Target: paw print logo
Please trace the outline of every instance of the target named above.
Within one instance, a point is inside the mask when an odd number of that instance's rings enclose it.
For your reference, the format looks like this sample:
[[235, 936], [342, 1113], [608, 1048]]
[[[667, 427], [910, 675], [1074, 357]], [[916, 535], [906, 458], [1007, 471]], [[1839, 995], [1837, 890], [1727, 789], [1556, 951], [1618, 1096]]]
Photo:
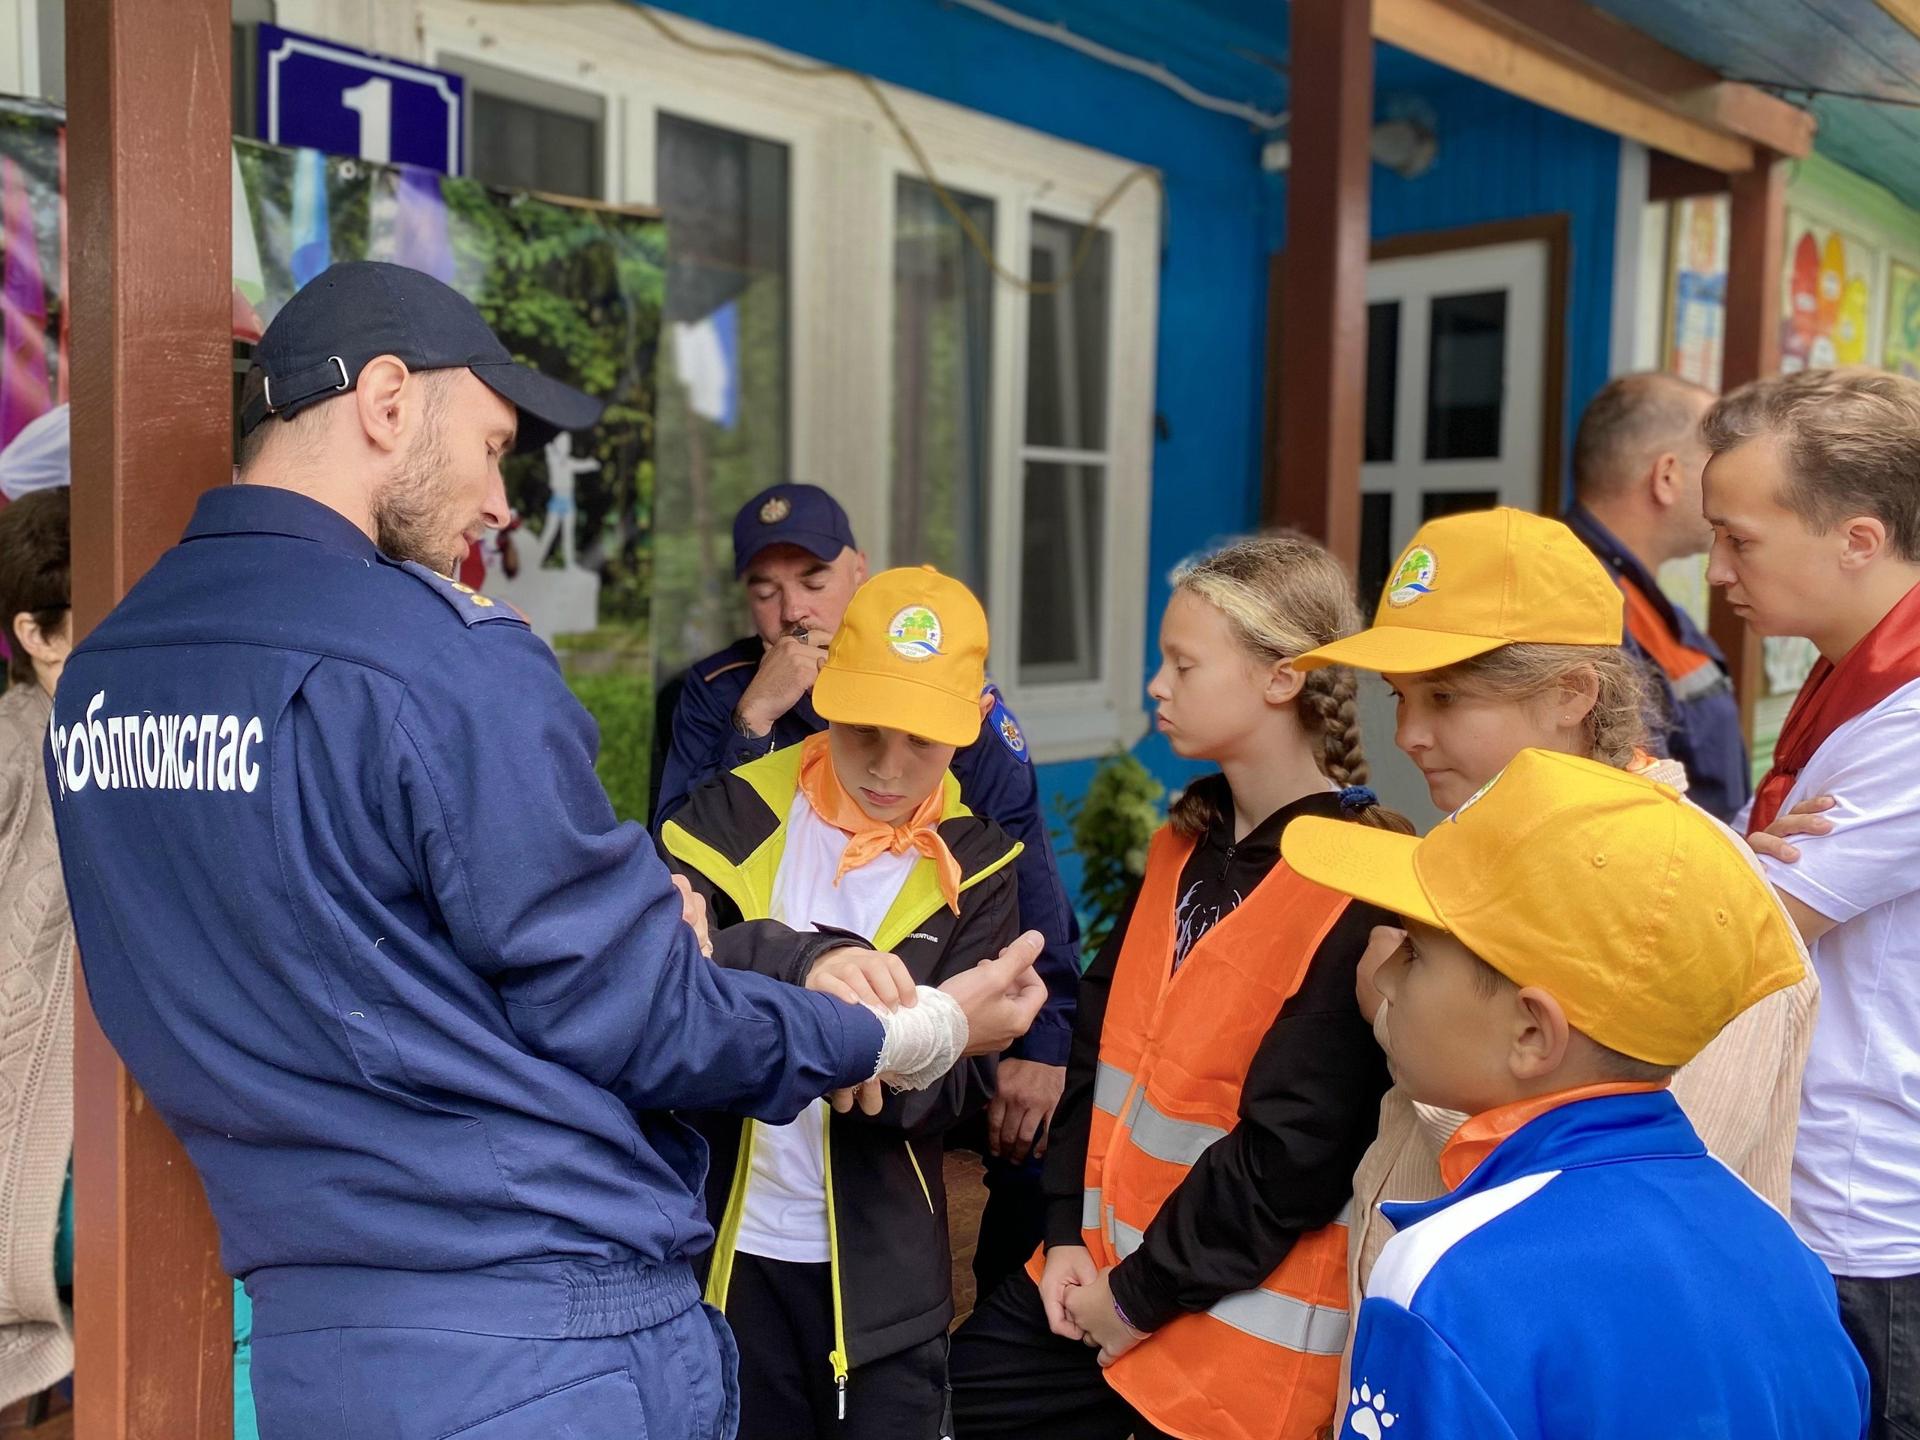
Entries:
[[1350, 1393], [1352, 1408], [1347, 1418], [1347, 1425], [1353, 1434], [1365, 1440], [1380, 1440], [1386, 1430], [1394, 1425], [1398, 1417], [1397, 1413], [1386, 1411], [1387, 1399], [1384, 1389], [1375, 1393], [1365, 1381]]

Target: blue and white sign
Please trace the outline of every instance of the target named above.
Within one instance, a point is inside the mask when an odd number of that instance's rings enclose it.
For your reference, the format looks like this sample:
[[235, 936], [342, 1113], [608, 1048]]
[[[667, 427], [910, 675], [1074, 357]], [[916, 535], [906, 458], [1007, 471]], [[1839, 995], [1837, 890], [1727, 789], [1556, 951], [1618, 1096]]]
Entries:
[[375, 161], [412, 164], [451, 174], [462, 173], [464, 80], [456, 75], [370, 53], [263, 23], [258, 28], [260, 115], [265, 140]]

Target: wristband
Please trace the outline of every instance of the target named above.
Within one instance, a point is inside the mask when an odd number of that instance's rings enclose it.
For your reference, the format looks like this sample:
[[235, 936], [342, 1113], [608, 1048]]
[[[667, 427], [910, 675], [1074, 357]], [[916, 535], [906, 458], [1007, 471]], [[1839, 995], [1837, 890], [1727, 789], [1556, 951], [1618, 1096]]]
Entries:
[[1123, 1309], [1117, 1297], [1112, 1301], [1114, 1313], [1116, 1317], [1124, 1327], [1137, 1337], [1144, 1338], [1146, 1333], [1133, 1323]]

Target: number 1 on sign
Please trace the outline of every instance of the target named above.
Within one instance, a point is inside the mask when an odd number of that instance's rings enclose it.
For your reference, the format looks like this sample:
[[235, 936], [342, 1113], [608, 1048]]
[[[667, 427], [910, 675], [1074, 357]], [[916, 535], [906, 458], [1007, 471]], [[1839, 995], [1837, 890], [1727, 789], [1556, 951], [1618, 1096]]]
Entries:
[[359, 154], [363, 159], [384, 164], [390, 160], [393, 83], [390, 79], [375, 77], [342, 92], [342, 104], [360, 116]]

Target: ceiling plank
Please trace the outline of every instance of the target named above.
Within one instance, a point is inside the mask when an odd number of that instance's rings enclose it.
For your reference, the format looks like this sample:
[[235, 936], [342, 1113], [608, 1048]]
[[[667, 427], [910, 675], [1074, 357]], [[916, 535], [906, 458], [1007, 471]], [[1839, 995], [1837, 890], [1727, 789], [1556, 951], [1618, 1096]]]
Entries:
[[1745, 171], [1755, 163], [1755, 149], [1749, 142], [1684, 113], [1617, 77], [1611, 79], [1588, 64], [1576, 62], [1523, 27], [1462, 0], [1373, 0], [1374, 37], [1569, 117], [1723, 172]]
[[[1750, 85], [1725, 81], [1714, 70], [1672, 49], [1628, 23], [1579, 0], [1471, 0], [1476, 9], [1498, 13], [1571, 61], [1599, 74], [1627, 81], [1646, 92], [1646, 97], [1665, 104], [1706, 125], [1726, 131], [1782, 155], [1796, 159], [1810, 152], [1817, 123], [1813, 114]], [[1920, 10], [1920, 0], [1905, 1]]]

